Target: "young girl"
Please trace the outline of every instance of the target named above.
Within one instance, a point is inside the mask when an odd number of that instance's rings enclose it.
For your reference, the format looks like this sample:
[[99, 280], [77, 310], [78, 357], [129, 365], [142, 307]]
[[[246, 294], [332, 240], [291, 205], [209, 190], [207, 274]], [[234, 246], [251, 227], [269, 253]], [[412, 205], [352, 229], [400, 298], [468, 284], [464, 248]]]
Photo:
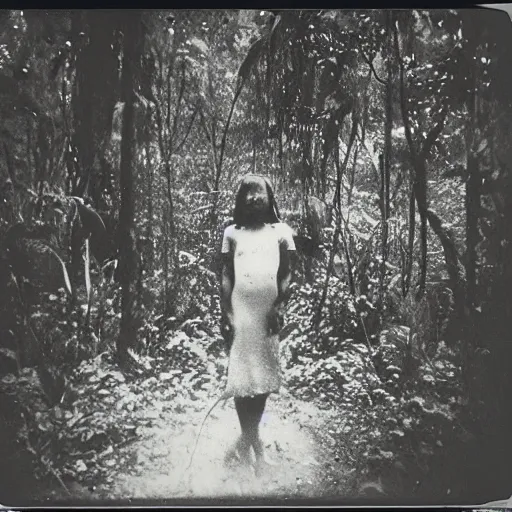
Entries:
[[234, 223], [225, 229], [222, 244], [223, 261], [221, 299], [224, 321], [229, 333], [230, 354], [226, 393], [234, 397], [242, 433], [236, 444], [227, 454], [226, 461], [236, 457], [237, 452], [243, 462], [248, 462], [251, 445], [255, 453], [257, 474], [262, 470], [265, 461], [263, 447], [259, 434], [259, 425], [268, 395], [279, 391], [281, 379], [278, 353], [279, 347], [280, 310], [286, 297], [291, 276], [289, 251], [295, 250], [291, 229], [285, 224], [280, 222], [278, 209], [270, 183], [266, 178], [249, 174], [242, 181], [236, 197], [234, 212]]

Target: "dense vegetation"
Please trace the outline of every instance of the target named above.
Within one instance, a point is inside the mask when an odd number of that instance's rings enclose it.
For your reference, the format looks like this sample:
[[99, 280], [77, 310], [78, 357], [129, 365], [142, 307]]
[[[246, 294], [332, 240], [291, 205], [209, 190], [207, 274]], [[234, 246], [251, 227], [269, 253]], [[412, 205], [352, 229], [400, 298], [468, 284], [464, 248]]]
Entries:
[[221, 229], [230, 218], [235, 186], [242, 175], [253, 171], [270, 177], [284, 218], [296, 231], [297, 257], [294, 282], [282, 343], [287, 383], [298, 394], [340, 409], [340, 447], [369, 480], [381, 478], [388, 494], [460, 501], [497, 499], [510, 491], [507, 471], [501, 470], [512, 453], [507, 419], [511, 413], [510, 332], [512, 273], [512, 104], [507, 71], [511, 56], [511, 22], [505, 14], [491, 11], [205, 11], [5, 11], [0, 11], [0, 365], [3, 457], [19, 461], [26, 452], [33, 472], [59, 480], [80, 477], [107, 450], [136, 435], [135, 419], [126, 424], [98, 409], [103, 399], [132, 411], [161, 391], [150, 391], [157, 380], [178, 400], [222, 379], [224, 350], [219, 329], [218, 262]]

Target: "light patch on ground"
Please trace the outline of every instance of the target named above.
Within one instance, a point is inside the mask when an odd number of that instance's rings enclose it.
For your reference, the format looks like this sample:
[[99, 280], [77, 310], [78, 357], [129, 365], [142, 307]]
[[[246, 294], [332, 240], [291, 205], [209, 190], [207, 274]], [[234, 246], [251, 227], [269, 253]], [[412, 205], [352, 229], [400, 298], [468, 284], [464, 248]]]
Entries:
[[225, 467], [224, 454], [240, 433], [237, 415], [231, 400], [216, 407], [205, 424], [190, 469], [185, 473], [199, 428], [209, 404], [202, 403], [180, 415], [161, 418], [153, 427], [145, 430], [138, 442], [116, 453], [117, 465], [106, 469], [104, 480], [88, 498], [92, 500], [159, 500], [197, 498], [243, 498], [247, 497], [276, 498], [316, 498], [332, 496], [333, 491], [346, 497], [351, 479], [337, 463], [332, 466], [331, 439], [321, 437], [329, 423], [330, 412], [319, 409], [312, 404], [296, 400], [284, 393], [280, 396], [271, 396], [261, 423], [261, 436], [271, 463], [260, 477], [256, 477], [251, 467]]

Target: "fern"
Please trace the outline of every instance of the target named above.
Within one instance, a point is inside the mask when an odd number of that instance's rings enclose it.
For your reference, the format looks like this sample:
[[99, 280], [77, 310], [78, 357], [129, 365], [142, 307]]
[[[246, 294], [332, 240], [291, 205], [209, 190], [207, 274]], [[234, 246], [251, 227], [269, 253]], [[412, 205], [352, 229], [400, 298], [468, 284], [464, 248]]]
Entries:
[[[23, 239], [23, 245], [25, 246], [25, 250], [29, 250], [35, 252], [39, 254], [47, 253], [52, 255], [59, 263], [61, 267], [66, 288], [67, 292], [71, 295], [72, 293], [72, 288], [68, 272], [65, 263], [55, 250], [46, 242], [42, 240], [34, 239]], [[16, 252], [11, 254], [11, 258], [16, 257]]]

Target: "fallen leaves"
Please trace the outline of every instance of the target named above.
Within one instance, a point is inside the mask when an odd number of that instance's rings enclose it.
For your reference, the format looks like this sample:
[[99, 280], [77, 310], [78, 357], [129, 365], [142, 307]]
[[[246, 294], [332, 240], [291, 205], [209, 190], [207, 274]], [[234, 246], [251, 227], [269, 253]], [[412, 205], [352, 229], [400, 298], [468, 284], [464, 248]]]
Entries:
[[80, 473], [87, 471], [87, 466], [84, 462], [84, 461], [80, 459], [75, 462], [75, 465], [74, 465], [77, 472]]

